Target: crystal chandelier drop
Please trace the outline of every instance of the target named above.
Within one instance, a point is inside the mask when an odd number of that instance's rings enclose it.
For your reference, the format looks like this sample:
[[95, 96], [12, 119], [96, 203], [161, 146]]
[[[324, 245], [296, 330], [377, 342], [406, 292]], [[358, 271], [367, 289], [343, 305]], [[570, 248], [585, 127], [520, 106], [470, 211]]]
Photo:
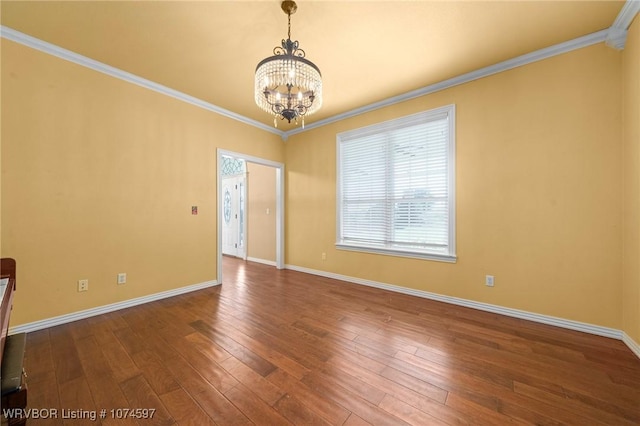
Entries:
[[315, 64], [305, 58], [305, 51], [299, 48], [299, 41], [291, 41], [291, 15], [297, 11], [297, 4], [293, 1], [282, 1], [281, 8], [288, 16], [288, 38], [282, 41], [280, 46], [275, 47], [273, 51], [274, 55], [263, 60], [257, 65], [255, 75], [255, 100], [257, 105], [266, 112], [274, 115], [274, 126], [277, 126], [277, 119], [297, 122], [300, 118], [304, 128], [304, 117], [313, 113], [321, 107], [322, 101], [322, 82], [320, 70]]

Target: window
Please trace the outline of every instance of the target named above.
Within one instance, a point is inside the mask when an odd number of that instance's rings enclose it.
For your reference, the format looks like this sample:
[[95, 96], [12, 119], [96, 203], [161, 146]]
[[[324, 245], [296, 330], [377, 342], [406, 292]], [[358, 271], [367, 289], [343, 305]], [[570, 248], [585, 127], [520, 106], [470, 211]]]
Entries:
[[455, 140], [455, 105], [444, 107], [338, 134], [337, 139], [337, 247], [341, 249], [372, 252], [455, 262], [456, 258], [455, 249], [455, 184], [454, 180]]

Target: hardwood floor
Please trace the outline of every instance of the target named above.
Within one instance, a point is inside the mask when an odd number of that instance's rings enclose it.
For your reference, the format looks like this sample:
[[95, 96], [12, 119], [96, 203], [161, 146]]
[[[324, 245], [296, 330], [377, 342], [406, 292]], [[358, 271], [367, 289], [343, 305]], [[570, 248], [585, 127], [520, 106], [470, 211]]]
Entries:
[[[57, 418], [29, 420], [32, 425], [86, 424], [125, 425], [250, 425], [367, 425], [509, 424], [640, 425], [640, 361], [622, 342], [446, 304], [238, 260], [225, 258], [223, 285], [28, 334], [26, 358], [30, 408], [59, 410]], [[152, 420], [112, 419], [112, 408], [156, 409]], [[62, 410], [97, 410], [97, 421], [62, 419]], [[106, 409], [106, 418], [99, 419], [100, 409]]]

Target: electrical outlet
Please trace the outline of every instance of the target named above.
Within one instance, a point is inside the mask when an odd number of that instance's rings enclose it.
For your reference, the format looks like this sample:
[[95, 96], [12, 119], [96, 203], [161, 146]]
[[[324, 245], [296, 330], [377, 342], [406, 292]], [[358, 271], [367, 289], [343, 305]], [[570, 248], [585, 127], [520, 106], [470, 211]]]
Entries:
[[87, 279], [80, 279], [82, 280], [78, 280], [78, 292], [81, 292], [88, 291], [89, 280]]
[[120, 286], [120, 284], [125, 284], [126, 282], [126, 273], [119, 273], [117, 276], [117, 282]]
[[327, 257], [326, 253], [324, 251], [321, 256], [322, 260], [325, 261], [326, 261]]
[[486, 275], [485, 278], [485, 282], [486, 286], [493, 287], [494, 285], [494, 276], [490, 275]]

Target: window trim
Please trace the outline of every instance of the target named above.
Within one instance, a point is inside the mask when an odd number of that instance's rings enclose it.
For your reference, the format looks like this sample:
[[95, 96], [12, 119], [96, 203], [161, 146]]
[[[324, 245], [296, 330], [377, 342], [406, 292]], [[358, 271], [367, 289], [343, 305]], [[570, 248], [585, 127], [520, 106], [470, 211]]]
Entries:
[[[455, 177], [456, 150], [455, 119], [455, 103], [445, 106], [378, 123], [360, 128], [338, 133], [336, 139], [336, 249], [343, 250], [379, 254], [454, 263], [457, 261], [456, 246], [456, 197], [455, 190], [456, 186]], [[341, 143], [343, 139], [357, 135], [361, 135], [384, 132], [410, 122], [428, 120], [443, 114], [447, 115], [449, 136], [447, 156], [449, 208], [448, 243], [449, 250], [448, 254], [441, 254], [416, 251], [406, 248], [386, 248], [358, 243], [351, 243], [340, 241], [342, 222], [341, 214], [342, 206], [342, 201], [341, 185], [342, 181], [341, 164]]]

